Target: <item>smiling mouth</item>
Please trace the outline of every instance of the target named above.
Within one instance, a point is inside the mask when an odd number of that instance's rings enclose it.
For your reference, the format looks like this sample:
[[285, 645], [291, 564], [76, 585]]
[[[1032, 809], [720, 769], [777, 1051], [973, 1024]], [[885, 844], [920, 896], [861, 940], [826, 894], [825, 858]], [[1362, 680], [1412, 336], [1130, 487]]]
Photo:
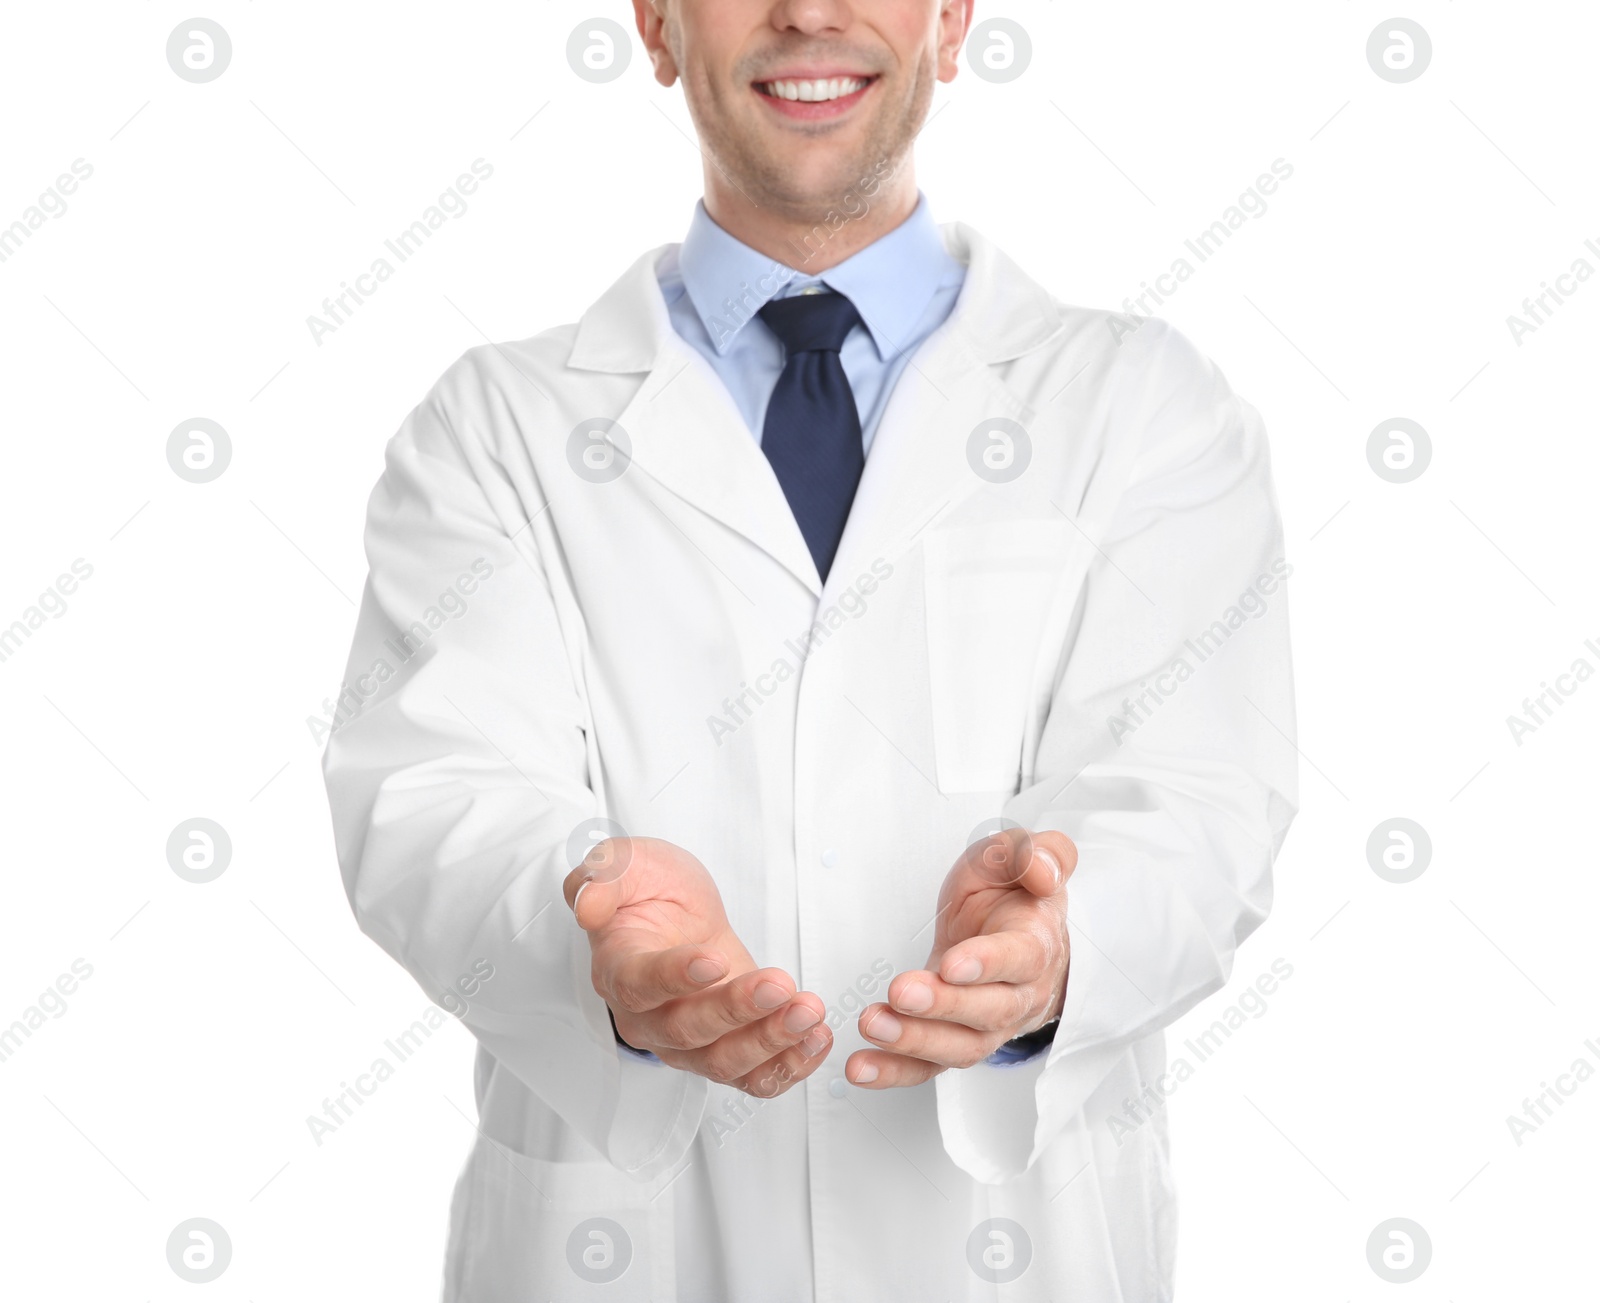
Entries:
[[859, 92], [875, 81], [875, 77], [848, 76], [813, 80], [783, 80], [753, 83], [754, 89], [768, 98], [790, 102], [819, 104], [847, 98]]

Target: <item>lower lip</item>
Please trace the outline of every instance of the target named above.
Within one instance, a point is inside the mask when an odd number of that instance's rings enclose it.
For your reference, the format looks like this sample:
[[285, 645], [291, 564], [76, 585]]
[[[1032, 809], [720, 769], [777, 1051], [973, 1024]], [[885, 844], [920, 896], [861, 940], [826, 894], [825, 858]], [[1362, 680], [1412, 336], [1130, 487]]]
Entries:
[[752, 90], [756, 96], [775, 111], [793, 119], [805, 121], [829, 120], [840, 116], [852, 109], [876, 84], [875, 78], [856, 91], [832, 100], [816, 102], [783, 99], [757, 90]]

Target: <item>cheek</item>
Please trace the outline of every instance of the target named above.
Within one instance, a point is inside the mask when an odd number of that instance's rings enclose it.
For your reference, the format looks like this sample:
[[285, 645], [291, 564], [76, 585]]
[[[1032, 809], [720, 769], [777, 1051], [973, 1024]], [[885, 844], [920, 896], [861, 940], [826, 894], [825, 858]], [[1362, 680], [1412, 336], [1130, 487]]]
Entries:
[[721, 104], [728, 93], [726, 85], [719, 83], [704, 66], [696, 65], [686, 70], [680, 66], [678, 71], [687, 97], [699, 106], [716, 106]]

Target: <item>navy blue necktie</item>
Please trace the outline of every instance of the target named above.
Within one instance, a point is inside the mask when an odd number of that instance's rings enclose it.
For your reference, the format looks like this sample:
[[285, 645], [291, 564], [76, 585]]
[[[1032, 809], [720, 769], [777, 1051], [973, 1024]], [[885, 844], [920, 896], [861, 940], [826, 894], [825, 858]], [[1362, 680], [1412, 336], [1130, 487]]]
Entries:
[[758, 313], [786, 347], [786, 362], [767, 407], [761, 446], [780, 483], [821, 577], [827, 579], [864, 466], [862, 435], [856, 403], [839, 355], [844, 339], [861, 318], [850, 299], [833, 291], [769, 300]]

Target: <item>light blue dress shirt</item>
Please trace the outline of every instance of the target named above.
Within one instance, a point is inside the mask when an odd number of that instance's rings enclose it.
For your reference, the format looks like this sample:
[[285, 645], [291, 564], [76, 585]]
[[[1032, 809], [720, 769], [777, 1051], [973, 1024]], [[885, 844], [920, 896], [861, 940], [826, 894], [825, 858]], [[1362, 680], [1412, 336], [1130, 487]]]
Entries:
[[[756, 314], [768, 300], [826, 287], [850, 297], [865, 324], [852, 328], [840, 352], [841, 361], [855, 397], [866, 453], [894, 386], [916, 348], [950, 315], [964, 279], [965, 267], [947, 252], [924, 195], [919, 192], [917, 205], [905, 222], [837, 265], [817, 274], [795, 269], [753, 249], [717, 225], [698, 201], [687, 235], [678, 250], [663, 257], [656, 273], [675, 332], [699, 352], [721, 379], [759, 444], [768, 402], [785, 363], [783, 344]], [[796, 261], [805, 262], [805, 249], [796, 246]]]

